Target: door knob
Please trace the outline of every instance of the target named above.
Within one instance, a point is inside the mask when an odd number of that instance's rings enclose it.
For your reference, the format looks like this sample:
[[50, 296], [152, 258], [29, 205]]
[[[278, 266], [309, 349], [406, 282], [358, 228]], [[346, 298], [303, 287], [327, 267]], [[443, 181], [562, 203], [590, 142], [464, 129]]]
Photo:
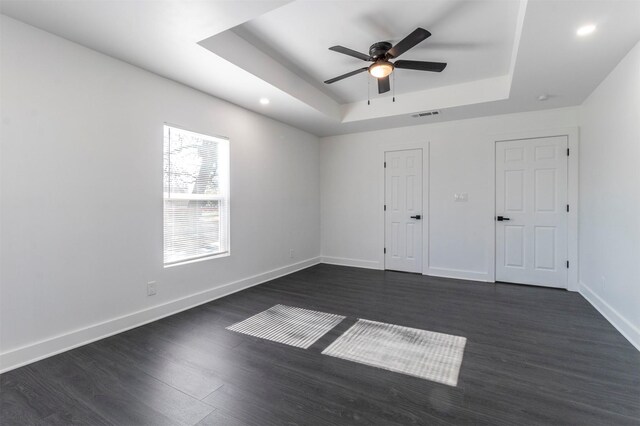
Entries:
[[419, 220], [421, 219], [421, 215], [417, 214], [419, 215], [411, 216], [410, 217], [410, 218]]
[[497, 216], [496, 220], [499, 221], [509, 221], [510, 219], [511, 218], [501, 216]]

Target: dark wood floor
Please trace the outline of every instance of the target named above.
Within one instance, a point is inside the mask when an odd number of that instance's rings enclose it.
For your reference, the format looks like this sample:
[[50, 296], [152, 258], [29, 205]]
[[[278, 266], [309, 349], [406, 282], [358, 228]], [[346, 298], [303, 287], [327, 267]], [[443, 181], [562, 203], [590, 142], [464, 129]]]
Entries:
[[[552, 289], [502, 284], [480, 283], [326, 265], [319, 265], [156, 322], [44, 360], [1, 375], [1, 425], [17, 424], [220, 425], [309, 425], [536, 424], [617, 425], [640, 424], [640, 354], [609, 323], [578, 294]], [[359, 318], [464, 336], [468, 339], [457, 388], [321, 355], [321, 351]], [[227, 331], [225, 327], [279, 303], [344, 315], [348, 318], [307, 351]]]

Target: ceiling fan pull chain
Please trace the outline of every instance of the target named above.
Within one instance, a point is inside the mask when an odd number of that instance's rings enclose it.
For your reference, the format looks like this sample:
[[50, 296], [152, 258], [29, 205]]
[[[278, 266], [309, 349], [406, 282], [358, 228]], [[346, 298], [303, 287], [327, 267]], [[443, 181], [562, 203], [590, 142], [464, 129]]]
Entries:
[[368, 105], [370, 105], [370, 80], [371, 80], [369, 76], [367, 76], [367, 80], [368, 86], [367, 90], [368, 94], [367, 92], [368, 101]]
[[392, 74], [393, 80], [393, 88], [392, 86], [393, 93], [392, 102], [395, 102], [395, 73]]

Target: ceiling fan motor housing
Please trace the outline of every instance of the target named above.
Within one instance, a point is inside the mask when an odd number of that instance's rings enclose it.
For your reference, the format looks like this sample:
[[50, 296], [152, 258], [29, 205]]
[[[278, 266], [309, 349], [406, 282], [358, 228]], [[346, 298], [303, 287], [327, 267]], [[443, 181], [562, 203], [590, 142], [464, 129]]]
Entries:
[[376, 60], [384, 58], [388, 50], [391, 49], [392, 45], [390, 42], [382, 42], [374, 43], [369, 50], [369, 54], [372, 60]]

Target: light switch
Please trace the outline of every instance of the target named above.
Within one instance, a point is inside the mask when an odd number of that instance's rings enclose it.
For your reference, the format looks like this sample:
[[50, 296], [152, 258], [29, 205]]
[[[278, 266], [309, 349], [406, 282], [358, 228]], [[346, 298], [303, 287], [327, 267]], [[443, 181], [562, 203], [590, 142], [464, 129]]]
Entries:
[[468, 193], [464, 192], [460, 192], [462, 193], [455, 193], [454, 196], [454, 200], [457, 202], [467, 202], [468, 200]]

